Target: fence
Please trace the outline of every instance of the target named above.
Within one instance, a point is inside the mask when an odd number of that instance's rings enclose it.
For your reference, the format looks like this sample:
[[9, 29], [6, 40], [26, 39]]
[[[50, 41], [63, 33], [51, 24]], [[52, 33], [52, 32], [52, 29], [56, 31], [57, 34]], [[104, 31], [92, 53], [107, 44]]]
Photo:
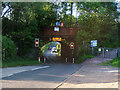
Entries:
[[111, 58], [112, 59], [117, 57], [118, 55], [118, 49], [110, 48], [96, 47], [95, 47], [94, 51], [94, 55], [98, 57], [107, 58]]
[[120, 57], [120, 46], [118, 49], [117, 47], [118, 57]]

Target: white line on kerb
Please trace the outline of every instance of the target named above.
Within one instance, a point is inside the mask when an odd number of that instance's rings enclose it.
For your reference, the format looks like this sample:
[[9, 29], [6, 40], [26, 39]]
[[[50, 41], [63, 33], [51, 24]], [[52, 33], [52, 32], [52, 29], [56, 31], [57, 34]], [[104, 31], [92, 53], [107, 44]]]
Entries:
[[[25, 72], [26, 71], [30, 71], [28, 70], [22, 70], [21, 72], [17, 72], [13, 74], [10, 74], [6, 76], [2, 76], [0, 79], [11, 76], [17, 73]], [[41, 67], [36, 68], [32, 69], [29, 70], [35, 70], [44, 68], [51, 67], [49, 66], [43, 66]]]
[[8, 75], [6, 76], [8, 77], [13, 75], [15, 74], [10, 74]]
[[45, 68], [51, 67], [49, 66], [42, 66], [44, 67], [35, 68], [30, 70], [35, 70]]

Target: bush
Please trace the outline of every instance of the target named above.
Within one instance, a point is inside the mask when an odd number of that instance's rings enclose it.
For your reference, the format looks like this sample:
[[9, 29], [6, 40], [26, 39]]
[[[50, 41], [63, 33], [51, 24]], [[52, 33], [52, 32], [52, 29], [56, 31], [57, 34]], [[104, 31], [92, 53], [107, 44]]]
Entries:
[[16, 47], [14, 43], [11, 39], [6, 37], [7, 36], [2, 36], [2, 57], [4, 57], [4, 52], [5, 54], [5, 58], [11, 58], [15, 56], [16, 56]]
[[32, 59], [27, 57], [21, 57], [23, 58], [16, 56], [15, 58], [11, 59], [8, 58], [7, 60], [3, 60], [2, 65], [3, 69], [5, 67], [10, 67], [23, 66], [35, 65], [39, 65], [43, 63], [40, 61], [39, 63], [38, 60], [35, 58]]
[[107, 66], [120, 67], [120, 57], [116, 57], [118, 58], [115, 58], [112, 60], [104, 63], [104, 62], [99, 65]]
[[94, 56], [90, 54], [86, 55], [80, 56], [78, 58], [77, 64], [78, 62], [78, 64], [83, 62], [87, 59], [92, 58], [94, 58]]

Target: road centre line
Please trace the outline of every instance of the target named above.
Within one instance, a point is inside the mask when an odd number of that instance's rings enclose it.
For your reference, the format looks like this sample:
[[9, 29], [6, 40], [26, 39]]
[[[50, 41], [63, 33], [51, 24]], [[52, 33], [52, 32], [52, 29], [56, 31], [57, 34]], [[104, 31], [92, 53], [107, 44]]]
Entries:
[[49, 66], [42, 66], [44, 67], [35, 68], [30, 70], [35, 70], [45, 68], [51, 67]]

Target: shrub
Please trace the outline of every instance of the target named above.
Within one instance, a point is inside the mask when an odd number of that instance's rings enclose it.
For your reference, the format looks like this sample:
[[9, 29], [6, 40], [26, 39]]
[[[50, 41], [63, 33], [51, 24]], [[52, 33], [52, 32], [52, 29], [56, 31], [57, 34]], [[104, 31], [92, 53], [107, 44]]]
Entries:
[[77, 63], [79, 63], [77, 64], [84, 62], [86, 59], [93, 58], [95, 57], [90, 54], [87, 55], [79, 56], [78, 59]]
[[15, 56], [16, 56], [16, 47], [14, 43], [11, 39], [6, 37], [7, 36], [2, 36], [2, 57], [4, 57], [4, 52], [5, 54], [6, 59], [7, 58], [11, 58]]
[[112, 60], [104, 63], [104, 62], [99, 65], [102, 65], [107, 66], [120, 67], [120, 58], [118, 57], [116, 58], [115, 58]]

